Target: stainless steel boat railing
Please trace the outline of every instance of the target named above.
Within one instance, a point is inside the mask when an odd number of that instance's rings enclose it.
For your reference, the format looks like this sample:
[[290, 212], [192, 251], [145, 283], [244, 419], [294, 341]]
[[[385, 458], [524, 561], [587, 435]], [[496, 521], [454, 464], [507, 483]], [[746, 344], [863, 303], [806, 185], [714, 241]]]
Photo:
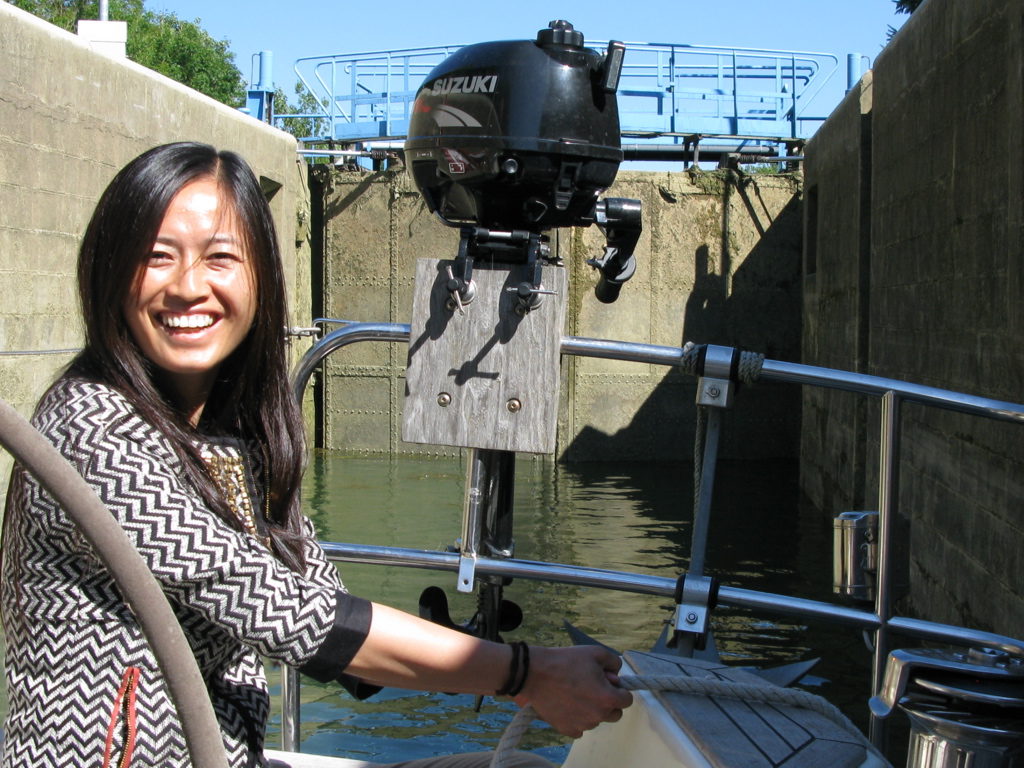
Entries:
[[[1024, 425], [1024, 405], [1001, 401], [880, 377], [794, 363], [764, 360], [758, 380], [822, 387], [879, 397], [881, 401], [879, 474], [878, 485], [879, 515], [878, 567], [874, 611], [860, 610], [836, 604], [725, 586], [720, 587], [718, 603], [771, 613], [850, 626], [874, 633], [872, 696], [880, 692], [892, 634], [967, 647], [982, 646], [1024, 657], [1024, 641], [997, 634], [893, 615], [892, 523], [898, 507], [901, 405], [908, 402]], [[552, 563], [480, 557], [476, 565], [477, 574], [503, 576], [673, 597], [678, 579]], [[382, 323], [351, 323], [324, 335], [301, 359], [293, 377], [294, 394], [301, 400], [312, 374], [327, 356], [350, 344], [367, 341], [409, 343], [409, 325]], [[331, 561], [391, 565], [433, 570], [459, 572], [459, 554], [378, 546], [323, 542]], [[561, 354], [677, 367], [685, 357], [683, 348], [578, 337], [563, 337]], [[297, 672], [289, 669], [282, 674], [282, 745], [285, 750], [298, 751], [299, 701]], [[877, 746], [883, 739], [881, 721], [872, 714], [870, 736]]]

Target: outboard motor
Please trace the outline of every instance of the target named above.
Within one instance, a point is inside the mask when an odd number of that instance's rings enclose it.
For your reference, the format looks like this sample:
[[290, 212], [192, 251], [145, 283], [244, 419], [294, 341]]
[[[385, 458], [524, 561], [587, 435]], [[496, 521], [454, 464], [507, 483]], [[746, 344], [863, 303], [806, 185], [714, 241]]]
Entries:
[[613, 182], [623, 155], [620, 145], [618, 112], [615, 94], [625, 46], [612, 42], [605, 56], [583, 47], [584, 36], [566, 21], [554, 21], [534, 40], [485, 42], [462, 48], [430, 72], [416, 98], [405, 147], [406, 160], [416, 184], [431, 209], [450, 222], [471, 223], [497, 230], [524, 228], [535, 231], [578, 224], [590, 217], [599, 194]]
[[[607, 303], [615, 300], [620, 286], [634, 273], [633, 252], [642, 227], [639, 201], [620, 199], [598, 200], [599, 195], [613, 183], [622, 157], [616, 92], [626, 46], [613, 40], [604, 54], [584, 47], [584, 35], [560, 19], [539, 32], [535, 40], [487, 42], [463, 47], [430, 72], [416, 96], [405, 146], [406, 164], [429, 209], [449, 225], [485, 229], [483, 237], [471, 237], [472, 242], [523, 242], [524, 238], [494, 237], [489, 232], [538, 234], [555, 227], [599, 225], [609, 241], [603, 256], [588, 262], [602, 273], [597, 298]], [[505, 252], [507, 261], [524, 257]]]
[[909, 716], [911, 725], [907, 768], [1024, 768], [1024, 659], [994, 649], [976, 648], [963, 653], [934, 649], [896, 650], [890, 654], [881, 693], [870, 701], [871, 712], [880, 717], [887, 717], [897, 706]]

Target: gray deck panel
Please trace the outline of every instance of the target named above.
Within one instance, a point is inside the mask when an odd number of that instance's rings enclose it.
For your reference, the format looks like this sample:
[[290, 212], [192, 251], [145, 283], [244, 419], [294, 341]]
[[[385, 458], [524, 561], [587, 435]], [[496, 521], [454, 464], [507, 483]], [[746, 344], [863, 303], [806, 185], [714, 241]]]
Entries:
[[[698, 746], [711, 764], [718, 768], [811, 768], [856, 768], [865, 762], [867, 751], [857, 737], [821, 714], [797, 706], [751, 703], [730, 699], [671, 692], [656, 692], [656, 696], [670, 712], [679, 725]], [[626, 660], [637, 674], [648, 675], [679, 674], [694, 677], [711, 677], [746, 683], [764, 684], [763, 680], [749, 672], [719, 663], [640, 652], [626, 652]]]

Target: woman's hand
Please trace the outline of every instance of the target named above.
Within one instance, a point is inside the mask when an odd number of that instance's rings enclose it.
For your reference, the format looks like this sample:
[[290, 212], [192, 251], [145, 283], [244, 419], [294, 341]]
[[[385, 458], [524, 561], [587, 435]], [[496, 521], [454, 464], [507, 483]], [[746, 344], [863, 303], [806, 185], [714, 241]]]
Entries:
[[621, 666], [621, 658], [598, 646], [580, 646], [565, 648], [554, 648], [531, 646], [529, 674], [522, 692], [514, 698], [519, 706], [532, 705], [539, 716], [564, 735], [576, 738], [603, 722], [617, 722], [622, 716], [622, 711], [632, 703], [632, 694], [619, 686], [618, 672]]

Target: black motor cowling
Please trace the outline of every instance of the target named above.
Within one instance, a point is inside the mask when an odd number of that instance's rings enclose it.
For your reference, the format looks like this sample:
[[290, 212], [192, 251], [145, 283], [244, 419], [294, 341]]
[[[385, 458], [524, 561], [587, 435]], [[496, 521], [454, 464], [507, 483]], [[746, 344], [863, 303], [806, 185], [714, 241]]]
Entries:
[[592, 216], [598, 195], [613, 183], [622, 158], [616, 92], [624, 45], [612, 42], [605, 54], [584, 48], [583, 36], [566, 21], [554, 21], [532, 41], [499, 41], [466, 46], [448, 58], [429, 74], [417, 95], [405, 145], [406, 162], [430, 209], [452, 224], [472, 224], [498, 230], [526, 229], [537, 233], [552, 227], [579, 225]]

